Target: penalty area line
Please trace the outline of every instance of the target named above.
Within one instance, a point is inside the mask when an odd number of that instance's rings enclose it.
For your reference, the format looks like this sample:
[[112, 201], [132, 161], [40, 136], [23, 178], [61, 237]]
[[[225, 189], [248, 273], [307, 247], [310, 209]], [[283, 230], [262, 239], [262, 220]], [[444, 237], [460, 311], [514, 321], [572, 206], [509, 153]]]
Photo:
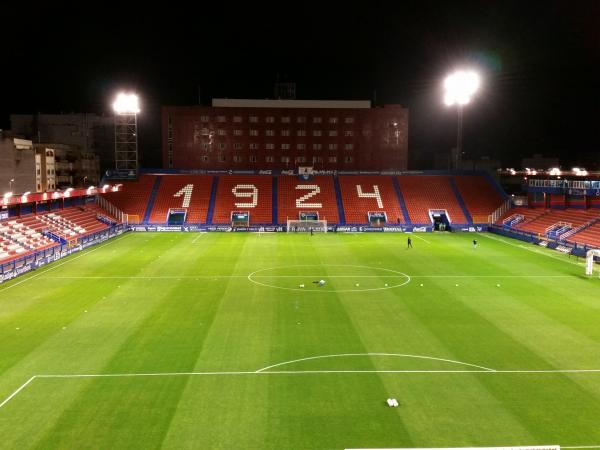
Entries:
[[0, 409], [4, 406], [13, 398], [29, 385], [33, 380], [37, 378], [35, 375], [30, 378], [1, 403], [0, 404]]

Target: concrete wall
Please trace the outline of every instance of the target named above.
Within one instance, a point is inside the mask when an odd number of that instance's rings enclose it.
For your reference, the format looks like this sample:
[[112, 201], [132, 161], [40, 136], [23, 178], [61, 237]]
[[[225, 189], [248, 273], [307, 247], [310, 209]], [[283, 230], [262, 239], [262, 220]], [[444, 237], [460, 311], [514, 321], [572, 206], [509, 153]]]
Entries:
[[[10, 180], [13, 179], [12, 188], [12, 193], [36, 192], [36, 177], [35, 152], [31, 141], [20, 142], [20, 145], [15, 145], [15, 138], [0, 135], [0, 195], [2, 195], [10, 190]], [[28, 146], [25, 142], [29, 142]]]

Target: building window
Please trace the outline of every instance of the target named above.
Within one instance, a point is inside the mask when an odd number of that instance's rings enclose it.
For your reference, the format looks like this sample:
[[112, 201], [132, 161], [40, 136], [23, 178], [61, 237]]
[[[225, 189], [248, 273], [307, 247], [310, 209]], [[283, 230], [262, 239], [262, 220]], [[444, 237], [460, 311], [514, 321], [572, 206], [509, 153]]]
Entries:
[[363, 129], [362, 131], [362, 135], [366, 137], [370, 137], [371, 135], [371, 130], [367, 129]]
[[209, 134], [209, 129], [205, 127], [201, 129], [201, 135], [208, 136]]
[[322, 144], [320, 144], [314, 143], [312, 146], [313, 150], [321, 150], [322, 148]]
[[226, 117], [224, 116], [217, 116], [217, 122], [223, 123], [226, 122]]
[[224, 143], [219, 143], [218, 146], [219, 150], [223, 150], [226, 149], [226, 144]]
[[204, 162], [208, 162], [209, 161], [209, 157], [207, 155], [203, 155], [202, 157], [202, 161]]
[[354, 118], [352, 117], [345, 117], [344, 122], [344, 123], [351, 124], [349, 123], [354, 123]]
[[290, 130], [286, 129], [287, 130], [281, 130], [281, 136], [290, 136]]
[[297, 119], [297, 123], [306, 123], [306, 117], [302, 116], [298, 116]]
[[241, 129], [238, 129], [234, 130], [234, 135], [237, 136], [241, 136], [243, 135], [243, 131]]
[[251, 155], [250, 157], [249, 155], [249, 161], [255, 163], [257, 162], [257, 157], [255, 155]]
[[347, 156], [344, 158], [344, 162], [346, 163], [350, 163], [353, 162], [353, 157], [351, 156]]
[[241, 150], [243, 148], [243, 144], [239, 143], [234, 143], [233, 146], [234, 149], [237, 150]]
[[258, 143], [250, 143], [249, 146], [250, 149], [255, 150], [259, 148], [259, 147]]
[[273, 123], [275, 122], [275, 118], [272, 116], [267, 116], [265, 119], [266, 123]]
[[203, 115], [200, 117], [200, 121], [203, 122], [209, 122], [209, 116], [207, 115]]
[[320, 123], [322, 122], [322, 118], [320, 117], [313, 117], [313, 118], [312, 122], [315, 123]]
[[290, 117], [288, 116], [283, 116], [285, 117], [281, 117], [281, 123], [290, 123]]
[[300, 129], [302, 130], [297, 130], [297, 136], [306, 136], [306, 130]]
[[233, 122], [236, 123], [241, 123], [242, 121], [242, 117], [240, 116], [234, 116], [233, 118]]
[[290, 144], [288, 143], [282, 143], [281, 145], [281, 149], [285, 150], [289, 150], [290, 148]]
[[338, 135], [337, 130], [329, 130], [328, 136], [329, 135], [330, 137], [334, 137]]
[[329, 143], [331, 144], [328, 144], [328, 149], [331, 150], [337, 150], [337, 144], [333, 143]]
[[258, 123], [258, 117], [256, 116], [249, 116], [249, 122], [252, 123]]
[[338, 122], [338, 118], [336, 117], [329, 117], [329, 123], [332, 124], [337, 124]]
[[209, 144], [208, 142], [204, 142], [201, 144], [201, 148], [204, 150], [208, 150], [209, 148]]
[[275, 148], [274, 144], [272, 143], [267, 143], [265, 146], [266, 149], [271, 150]]
[[266, 156], [265, 159], [266, 162], [272, 162], [270, 163], [274, 162], [274, 157], [272, 156]]
[[298, 143], [296, 146], [296, 148], [300, 150], [304, 150], [306, 147], [307, 146], [303, 143]]
[[337, 161], [337, 157], [335, 156], [329, 156], [328, 158], [328, 162], [331, 163], [336, 163]]
[[255, 129], [250, 129], [249, 133], [251, 137], [252, 136], [258, 136], [259, 134], [259, 130]]
[[313, 136], [321, 136], [322, 134], [321, 130], [313, 130]]
[[270, 129], [267, 129], [265, 132], [266, 136], [273, 136], [275, 135], [274, 130]]
[[218, 129], [218, 135], [223, 136], [227, 135], [226, 134], [226, 130], [224, 129]]
[[304, 163], [306, 162], [306, 158], [303, 156], [298, 156], [295, 158], [295, 162], [300, 163]]
[[289, 156], [281, 156], [281, 162], [285, 163], [289, 163], [290, 161], [290, 160]]
[[352, 137], [353, 135], [353, 131], [351, 130], [345, 130], [344, 132], [344, 136], [348, 137]]
[[349, 143], [347, 143], [344, 145], [344, 149], [347, 150], [353, 150], [354, 147], [353, 144]]
[[312, 158], [312, 162], [315, 163], [322, 163], [323, 160], [321, 156], [313, 156]]
[[242, 162], [242, 156], [238, 155], [234, 155], [233, 157], [233, 161], [236, 162]]
[[218, 158], [219, 162], [225, 162], [226, 160], [226, 158], [224, 154], [219, 154]]

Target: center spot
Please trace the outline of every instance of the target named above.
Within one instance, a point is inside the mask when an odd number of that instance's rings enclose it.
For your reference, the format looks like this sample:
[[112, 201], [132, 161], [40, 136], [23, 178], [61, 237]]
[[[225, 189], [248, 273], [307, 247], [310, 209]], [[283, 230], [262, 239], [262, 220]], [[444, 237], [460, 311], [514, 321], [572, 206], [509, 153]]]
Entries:
[[[294, 265], [266, 268], [255, 271], [248, 275], [248, 281], [261, 286], [287, 290], [317, 292], [351, 292], [376, 291], [397, 288], [410, 282], [410, 276], [399, 271], [380, 267], [376, 267], [352, 265], [332, 265]], [[324, 280], [326, 285], [319, 285], [319, 280]]]

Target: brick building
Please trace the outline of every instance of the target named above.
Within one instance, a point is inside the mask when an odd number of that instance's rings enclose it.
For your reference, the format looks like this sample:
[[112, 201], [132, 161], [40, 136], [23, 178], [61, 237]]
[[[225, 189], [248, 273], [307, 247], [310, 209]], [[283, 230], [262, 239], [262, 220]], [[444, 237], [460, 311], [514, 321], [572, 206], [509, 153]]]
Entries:
[[162, 107], [162, 151], [164, 168], [185, 169], [294, 169], [300, 166], [311, 166], [318, 170], [407, 170], [408, 110], [399, 105], [386, 105], [382, 107], [371, 107], [370, 101], [261, 100], [231, 99], [213, 99], [212, 107], [197, 106], [185, 107]]

